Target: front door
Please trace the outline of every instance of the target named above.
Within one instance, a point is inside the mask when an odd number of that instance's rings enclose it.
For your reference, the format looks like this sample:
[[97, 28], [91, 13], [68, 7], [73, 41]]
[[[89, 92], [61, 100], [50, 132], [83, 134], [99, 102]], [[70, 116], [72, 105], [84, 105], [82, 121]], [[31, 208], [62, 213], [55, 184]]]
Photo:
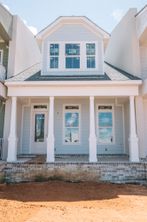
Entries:
[[47, 129], [47, 112], [45, 111], [34, 111], [32, 114], [32, 140], [31, 153], [38, 154], [45, 154], [46, 152], [46, 145]]

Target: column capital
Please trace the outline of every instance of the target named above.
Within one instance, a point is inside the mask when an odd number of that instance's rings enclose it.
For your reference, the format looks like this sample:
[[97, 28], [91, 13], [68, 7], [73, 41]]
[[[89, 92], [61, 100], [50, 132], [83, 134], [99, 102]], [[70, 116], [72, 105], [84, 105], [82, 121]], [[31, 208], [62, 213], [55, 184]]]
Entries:
[[94, 96], [90, 96], [89, 98], [90, 100], [94, 100]]
[[51, 99], [53, 101], [54, 100], [54, 96], [50, 96], [49, 98], [51, 102]]

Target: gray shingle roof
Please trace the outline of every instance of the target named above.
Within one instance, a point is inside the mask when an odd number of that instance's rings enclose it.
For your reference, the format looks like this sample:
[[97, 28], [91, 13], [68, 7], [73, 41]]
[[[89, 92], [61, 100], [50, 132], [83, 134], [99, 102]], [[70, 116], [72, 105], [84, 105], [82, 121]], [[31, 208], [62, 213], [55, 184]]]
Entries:
[[105, 73], [100, 75], [92, 73], [92, 71], [90, 75], [90, 72], [87, 74], [83, 72], [78, 74], [76, 72], [75, 76], [74, 74], [67, 75], [67, 73], [66, 72], [62, 72], [57, 74], [53, 74], [53, 73], [49, 75], [41, 75], [41, 67], [39, 63], [36, 64], [25, 70], [17, 75], [6, 80], [8, 82], [13, 82], [32, 81], [109, 81], [107, 80], [116, 81], [122, 81], [135, 80], [139, 80], [141, 79], [128, 73], [120, 69], [119, 69], [112, 65], [106, 62], [105, 61], [104, 66]]
[[38, 72], [32, 76], [25, 80], [26, 81], [81, 81], [79, 80], [84, 81], [82, 80], [87, 81], [104, 80], [110, 80], [110, 79], [106, 74], [102, 75], [80, 75], [76, 76], [72, 75], [69, 76], [65, 75], [60, 76], [58, 75], [51, 75], [53, 76], [49, 75], [41, 75], [41, 72], [40, 71]]

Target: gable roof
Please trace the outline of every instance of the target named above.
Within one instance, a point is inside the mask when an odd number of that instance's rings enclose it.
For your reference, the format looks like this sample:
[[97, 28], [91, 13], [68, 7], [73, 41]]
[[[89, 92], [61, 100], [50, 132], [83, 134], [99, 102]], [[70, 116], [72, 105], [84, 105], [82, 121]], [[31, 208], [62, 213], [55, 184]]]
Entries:
[[110, 34], [106, 31], [97, 25], [87, 17], [85, 16], [61, 16], [59, 17], [54, 21], [38, 33], [36, 36], [37, 39], [41, 39], [45, 37], [47, 33], [54, 29], [55, 27], [60, 25], [61, 24], [69, 24], [70, 22], [75, 23], [73, 22], [78, 23], [84, 23], [88, 25], [92, 29], [96, 32], [101, 34], [103, 37], [104, 38], [109, 38], [110, 36]]

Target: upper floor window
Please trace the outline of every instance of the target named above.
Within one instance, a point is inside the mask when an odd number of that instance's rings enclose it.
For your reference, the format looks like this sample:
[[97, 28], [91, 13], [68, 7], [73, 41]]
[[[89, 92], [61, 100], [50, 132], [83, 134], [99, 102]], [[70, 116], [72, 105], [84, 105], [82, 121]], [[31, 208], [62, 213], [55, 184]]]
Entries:
[[86, 52], [87, 64], [87, 68], [95, 68], [95, 55], [96, 54], [95, 50], [96, 52], [95, 47], [95, 43], [87, 43], [86, 46]]
[[65, 58], [66, 68], [69, 69], [76, 69], [80, 68], [80, 44], [65, 44]]
[[3, 50], [0, 50], [0, 64], [4, 63], [3, 62]]
[[59, 66], [59, 44], [50, 44], [50, 68], [53, 69], [57, 69]]

